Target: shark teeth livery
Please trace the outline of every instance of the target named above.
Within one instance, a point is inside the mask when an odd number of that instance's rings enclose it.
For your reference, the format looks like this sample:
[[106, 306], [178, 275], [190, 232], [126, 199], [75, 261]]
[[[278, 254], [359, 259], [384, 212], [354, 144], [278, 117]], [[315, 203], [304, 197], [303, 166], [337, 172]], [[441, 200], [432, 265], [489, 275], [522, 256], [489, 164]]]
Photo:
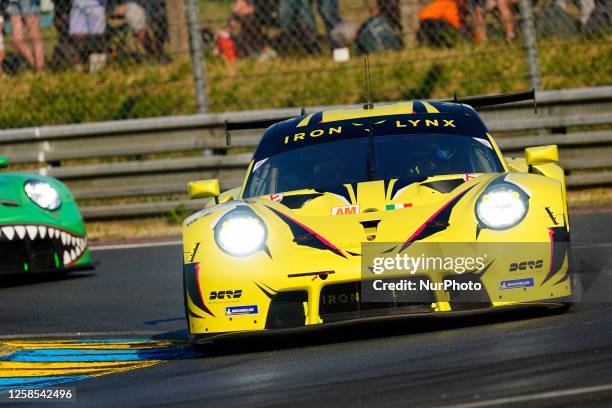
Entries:
[[78, 235], [72, 232], [48, 225], [26, 224], [0, 224], [0, 242], [10, 242], [23, 241], [34, 242], [48, 240], [53, 241], [53, 247], [59, 251], [60, 258], [63, 266], [68, 266], [72, 265], [84, 255], [88, 247], [88, 241], [86, 237]]

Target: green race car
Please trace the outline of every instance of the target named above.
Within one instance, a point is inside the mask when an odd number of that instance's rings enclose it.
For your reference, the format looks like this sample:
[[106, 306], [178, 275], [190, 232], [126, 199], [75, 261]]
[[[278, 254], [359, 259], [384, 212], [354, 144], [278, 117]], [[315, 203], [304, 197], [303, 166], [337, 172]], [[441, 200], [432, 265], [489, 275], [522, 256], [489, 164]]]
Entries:
[[[67, 272], [92, 268], [84, 223], [76, 203], [68, 188], [61, 182], [53, 178], [24, 173], [0, 173], [0, 274], [43, 272]], [[8, 168], [8, 159], [0, 155], [0, 168]]]

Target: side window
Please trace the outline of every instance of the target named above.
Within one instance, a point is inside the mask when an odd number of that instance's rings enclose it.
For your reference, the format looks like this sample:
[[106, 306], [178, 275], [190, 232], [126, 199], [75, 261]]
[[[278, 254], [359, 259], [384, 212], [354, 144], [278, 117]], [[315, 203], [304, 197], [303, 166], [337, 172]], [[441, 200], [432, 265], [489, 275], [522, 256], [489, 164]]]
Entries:
[[490, 153], [484, 150], [487, 148], [479, 146], [474, 146], [473, 152], [471, 156], [472, 168], [479, 171], [476, 172], [484, 173], [495, 172], [496, 167], [494, 162], [492, 161], [495, 154], [492, 150]]
[[262, 195], [266, 191], [270, 191], [268, 187], [270, 180], [269, 176], [272, 170], [272, 167], [269, 161], [268, 161], [255, 171], [251, 176], [250, 189], [249, 187], [248, 195], [252, 197]]

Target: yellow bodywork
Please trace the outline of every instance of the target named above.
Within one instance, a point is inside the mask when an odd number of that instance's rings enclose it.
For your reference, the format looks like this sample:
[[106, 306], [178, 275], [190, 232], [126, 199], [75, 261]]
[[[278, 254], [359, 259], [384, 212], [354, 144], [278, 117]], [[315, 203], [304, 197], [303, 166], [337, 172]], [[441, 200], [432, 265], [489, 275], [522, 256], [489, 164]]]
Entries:
[[[496, 260], [480, 278], [493, 308], [525, 303], [551, 302], [570, 297], [572, 293], [571, 280], [566, 278], [569, 269], [568, 258], [564, 256], [561, 267], [551, 276], [553, 230], [564, 228], [569, 231], [563, 170], [555, 164], [534, 165], [535, 171], [529, 172], [524, 159], [504, 160], [493, 138], [488, 134], [493, 149], [503, 162], [505, 173], [471, 175], [450, 192], [440, 192], [423, 184], [447, 180], [458, 180], [466, 175], [448, 175], [431, 177], [422, 182], [411, 184], [392, 195], [394, 181], [367, 181], [346, 186], [349, 201], [334, 194], [322, 194], [299, 208], [290, 209], [282, 203], [290, 196], [317, 193], [313, 190], [285, 192], [282, 201], [270, 196], [240, 200], [242, 189], [235, 189], [220, 195], [220, 205], [212, 205], [188, 218], [184, 224], [184, 255], [185, 273], [195, 273], [195, 280], [186, 281], [185, 303], [190, 334], [196, 337], [221, 333], [263, 330], [270, 327], [270, 310], [273, 297], [286, 292], [306, 292], [302, 305], [305, 326], [327, 323], [320, 313], [320, 306], [330, 299], [321, 299], [322, 290], [327, 286], [362, 281], [369, 271], [364, 263], [363, 244], [380, 251], [396, 244], [394, 252], [401, 251], [397, 244], [405, 243], [443, 208], [451, 202], [452, 207], [447, 226], [423, 239], [419, 243], [458, 243], [456, 247], [471, 251], [474, 243], [482, 244], [491, 243], [490, 252]], [[519, 186], [529, 195], [529, 209], [526, 216], [518, 225], [503, 231], [481, 228], [474, 209], [477, 201], [489, 184], [500, 178]], [[214, 227], [221, 217], [238, 205], [248, 206], [263, 222], [267, 229], [266, 250], [244, 257], [233, 257], [221, 250], [215, 241]], [[306, 227], [330, 245], [327, 251], [298, 244], [287, 220]], [[353, 115], [382, 116], [390, 113], [391, 108], [386, 107], [380, 111], [335, 111], [322, 113], [325, 121], [345, 119]], [[431, 313], [453, 312], [454, 308], [448, 291], [436, 290]], [[510, 290], [501, 290], [499, 282], [526, 277], [533, 278], [534, 286]], [[541, 267], [524, 271], [510, 271], [509, 265], [533, 259], [542, 260]], [[433, 282], [441, 282], [448, 277], [448, 271], [430, 271], [424, 276]], [[246, 314], [227, 314], [228, 308], [257, 306]], [[397, 109], [411, 111], [412, 103], [397, 104]], [[406, 253], [422, 250], [417, 246], [405, 248]], [[511, 243], [516, 243], [521, 252], [510, 250]], [[390, 205], [404, 205], [408, 207], [388, 209]], [[550, 155], [550, 150], [533, 154]], [[427, 112], [435, 108], [427, 103]], [[299, 123], [308, 123], [309, 116]], [[337, 207], [346, 209], [338, 214]]]

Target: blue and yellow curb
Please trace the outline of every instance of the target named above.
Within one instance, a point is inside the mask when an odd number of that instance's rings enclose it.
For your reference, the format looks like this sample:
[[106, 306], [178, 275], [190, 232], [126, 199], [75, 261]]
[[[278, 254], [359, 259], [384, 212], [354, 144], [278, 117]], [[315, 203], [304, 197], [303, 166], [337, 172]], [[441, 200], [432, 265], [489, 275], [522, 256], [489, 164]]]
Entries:
[[76, 381], [158, 365], [166, 361], [190, 358], [199, 355], [195, 352], [185, 348], [185, 343], [173, 340], [129, 339], [118, 339], [114, 340], [61, 340], [39, 341], [0, 341], [0, 393], [17, 388], [26, 388], [49, 387]]

